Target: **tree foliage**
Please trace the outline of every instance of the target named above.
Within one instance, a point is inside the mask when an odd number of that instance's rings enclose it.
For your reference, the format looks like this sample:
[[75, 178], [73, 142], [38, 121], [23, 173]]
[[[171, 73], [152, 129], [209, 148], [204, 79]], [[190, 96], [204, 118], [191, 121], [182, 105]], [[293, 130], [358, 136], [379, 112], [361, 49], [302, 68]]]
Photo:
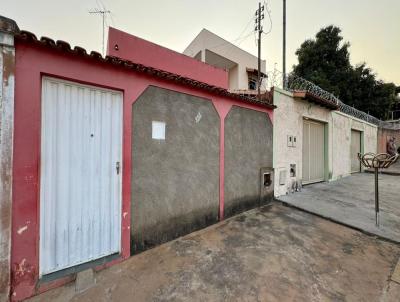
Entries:
[[350, 62], [350, 56], [349, 52], [350, 42], [343, 42], [340, 28], [331, 25], [320, 30], [316, 35], [315, 39], [310, 39], [305, 41], [296, 52], [298, 59], [298, 64], [293, 66], [293, 72], [297, 75], [311, 81], [325, 90], [332, 93], [345, 103], [358, 109], [382, 119], [388, 118], [390, 111], [396, 100], [396, 86], [392, 83], [385, 83], [377, 78], [377, 76], [364, 62], [353, 67]]

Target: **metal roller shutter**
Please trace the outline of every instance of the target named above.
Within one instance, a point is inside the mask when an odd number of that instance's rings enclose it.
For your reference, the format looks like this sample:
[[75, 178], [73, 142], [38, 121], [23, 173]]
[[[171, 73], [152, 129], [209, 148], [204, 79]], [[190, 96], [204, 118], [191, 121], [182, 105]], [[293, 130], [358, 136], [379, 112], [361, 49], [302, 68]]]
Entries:
[[303, 184], [315, 183], [316, 182], [324, 181], [325, 173], [325, 142], [324, 125], [325, 124], [310, 120], [304, 120], [303, 123], [303, 173], [302, 178]]

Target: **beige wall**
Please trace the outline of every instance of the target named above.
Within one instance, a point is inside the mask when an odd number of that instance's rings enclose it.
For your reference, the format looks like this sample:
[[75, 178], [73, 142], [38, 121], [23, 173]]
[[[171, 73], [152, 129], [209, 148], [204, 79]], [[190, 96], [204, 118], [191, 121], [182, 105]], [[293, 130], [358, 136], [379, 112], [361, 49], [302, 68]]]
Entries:
[[[203, 54], [202, 59], [204, 63], [204, 54], [206, 49], [215, 53], [233, 62], [237, 63], [237, 67], [229, 70], [230, 73], [233, 71], [232, 75], [230, 74], [229, 89], [233, 90], [240, 89], [248, 89], [248, 80], [246, 68], [258, 69], [258, 61], [257, 57], [243, 50], [231, 43], [209, 31], [205, 29], [203, 29], [183, 52], [186, 55], [193, 57], [201, 50]], [[266, 63], [263, 59], [261, 66], [261, 71], [265, 73], [266, 71]]]
[[[294, 182], [302, 180], [302, 161], [303, 119], [308, 118], [323, 122], [328, 124], [330, 117], [330, 111], [319, 106], [313, 105], [306, 101], [294, 100], [292, 93], [275, 88], [273, 97], [274, 103], [277, 107], [274, 112], [274, 152], [275, 186], [275, 196], [285, 195]], [[297, 143], [295, 147], [287, 147], [287, 135], [296, 136]], [[296, 164], [296, 177], [290, 177], [289, 170], [291, 164]], [[281, 186], [279, 180], [281, 171], [286, 171], [286, 179], [284, 184]]]
[[233, 89], [230, 87], [239, 87], [239, 77], [238, 79], [239, 69], [237, 64], [236, 66], [230, 69], [228, 73], [229, 81], [228, 85], [229, 89]]
[[365, 153], [370, 152], [377, 153], [377, 126], [358, 119], [338, 111], [332, 111], [332, 127], [331, 131], [332, 139], [332, 144], [330, 147], [332, 150], [332, 169], [331, 180], [335, 180], [350, 175], [351, 167], [351, 159], [350, 155], [351, 145], [351, 129], [361, 131], [363, 142], [362, 150], [361, 151]]
[[[303, 119], [307, 118], [322, 122], [326, 124], [327, 143], [326, 156], [327, 180], [335, 180], [350, 175], [351, 167], [351, 158], [350, 154], [351, 142], [351, 128], [362, 132], [364, 144], [363, 148], [365, 152], [376, 152], [377, 146], [377, 128], [376, 126], [337, 111], [332, 111], [306, 101], [294, 99], [292, 93], [275, 88], [274, 91], [274, 103], [277, 107], [274, 112], [274, 157], [275, 179], [275, 196], [284, 195], [291, 191], [291, 187], [295, 181], [301, 183], [302, 177], [302, 161]], [[297, 142], [296, 147], [287, 147], [287, 135], [296, 136]], [[290, 164], [296, 164], [296, 177], [290, 177]], [[285, 183], [281, 186], [279, 181], [281, 171], [286, 171], [286, 176]]]

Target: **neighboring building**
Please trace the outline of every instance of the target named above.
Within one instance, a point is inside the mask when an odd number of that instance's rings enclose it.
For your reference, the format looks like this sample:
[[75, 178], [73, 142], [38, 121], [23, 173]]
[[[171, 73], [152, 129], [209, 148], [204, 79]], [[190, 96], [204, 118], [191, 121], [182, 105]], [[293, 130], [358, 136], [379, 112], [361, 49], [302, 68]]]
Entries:
[[387, 153], [387, 144], [390, 138], [395, 138], [395, 143], [397, 147], [400, 147], [400, 124], [394, 123], [392, 128], [379, 128], [378, 133], [378, 153]]
[[109, 31], [108, 56], [103, 57], [97, 52], [88, 53], [81, 47], [71, 48], [68, 43], [45, 38], [37, 39], [35, 35], [25, 31], [19, 32], [16, 25], [6, 18], [0, 18], [0, 28], [15, 28], [6, 34], [8, 44], [1, 54], [6, 59], [0, 60], [5, 90], [1, 90], [0, 107], [6, 109], [0, 124], [8, 126], [1, 129], [2, 172], [1, 213], [5, 218], [0, 225], [2, 244], [0, 274], [0, 297], [8, 297], [9, 275], [11, 271], [11, 300], [18, 301], [74, 280], [81, 270], [100, 269], [123, 260], [135, 253], [201, 228], [247, 209], [268, 203], [273, 198], [272, 145], [272, 120], [274, 105], [227, 91], [227, 72], [157, 45], [114, 29]]
[[378, 130], [377, 126], [338, 111], [337, 105], [307, 92], [298, 91], [293, 93], [274, 87], [273, 100], [277, 108], [274, 112], [274, 162], [275, 184], [274, 193], [276, 197], [294, 192], [304, 185], [318, 182], [336, 180], [354, 173], [361, 172], [362, 168], [357, 157], [357, 153], [377, 152], [377, 140]]
[[[203, 29], [183, 52], [184, 54], [211, 65], [228, 71], [229, 83], [229, 90], [233, 92], [252, 95], [257, 95], [257, 89], [258, 58], [206, 29]], [[266, 69], [266, 62], [262, 59], [261, 66], [262, 77], [265, 77]], [[265, 93], [265, 88], [261, 84], [261, 88]]]

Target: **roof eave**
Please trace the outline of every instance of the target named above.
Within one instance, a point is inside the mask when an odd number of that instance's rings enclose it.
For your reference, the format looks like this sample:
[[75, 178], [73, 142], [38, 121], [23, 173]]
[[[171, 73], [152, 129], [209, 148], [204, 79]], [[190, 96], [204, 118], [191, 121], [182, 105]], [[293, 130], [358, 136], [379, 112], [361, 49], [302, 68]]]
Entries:
[[311, 93], [307, 91], [295, 91], [294, 90], [293, 95], [295, 99], [301, 99], [321, 106], [331, 110], [335, 110], [339, 109], [339, 105], [336, 103], [318, 96]]
[[176, 82], [203, 90], [205, 90], [213, 94], [219, 95], [233, 99], [262, 106], [272, 110], [277, 107], [267, 102], [260, 101], [255, 98], [244, 96], [230, 92], [226, 89], [188, 78], [163, 70], [158, 69], [118, 58], [119, 57], [107, 56], [103, 57], [100, 53], [93, 51], [89, 53], [83, 48], [78, 46], [72, 48], [69, 43], [60, 40], [55, 41], [47, 37], [43, 37], [39, 40], [33, 33], [26, 31], [21, 31], [14, 37], [19, 41], [31, 43], [39, 46], [66, 53], [83, 57], [89, 59], [93, 59], [99, 62], [129, 69], [167, 80]]

